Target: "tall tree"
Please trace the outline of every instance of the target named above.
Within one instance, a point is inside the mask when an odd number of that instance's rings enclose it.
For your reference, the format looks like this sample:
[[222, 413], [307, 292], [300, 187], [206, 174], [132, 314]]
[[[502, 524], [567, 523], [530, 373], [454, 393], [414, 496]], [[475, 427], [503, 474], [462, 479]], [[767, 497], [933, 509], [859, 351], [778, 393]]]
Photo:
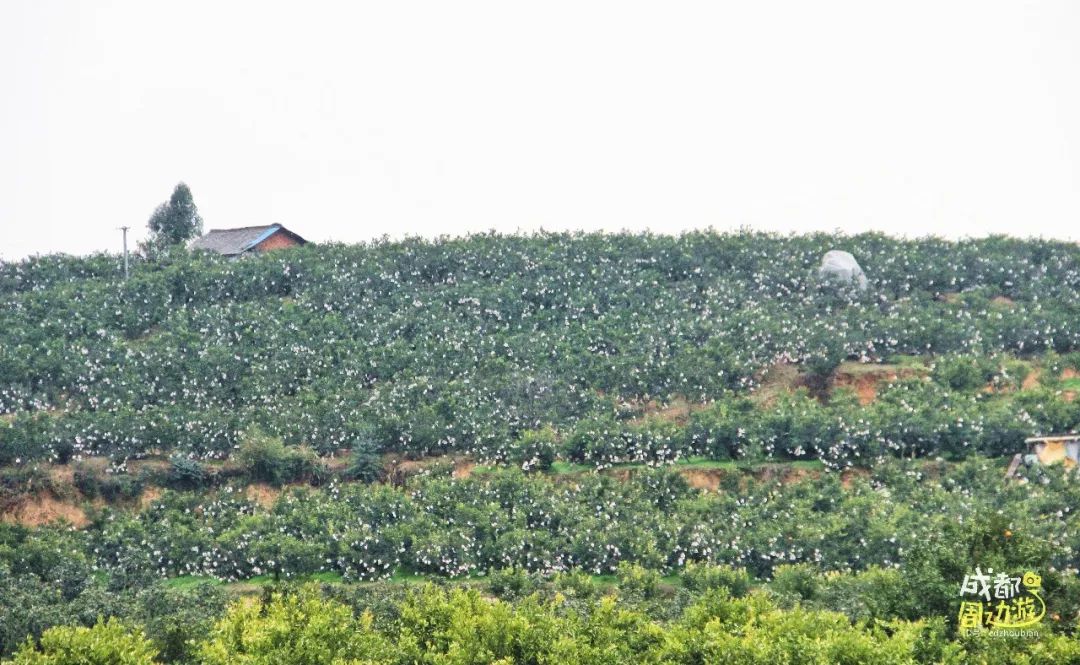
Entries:
[[182, 243], [202, 233], [202, 219], [199, 215], [190, 189], [184, 182], [177, 184], [168, 202], [162, 204], [155, 209], [148, 222], [151, 237], [148, 244], [154, 247], [159, 248]]

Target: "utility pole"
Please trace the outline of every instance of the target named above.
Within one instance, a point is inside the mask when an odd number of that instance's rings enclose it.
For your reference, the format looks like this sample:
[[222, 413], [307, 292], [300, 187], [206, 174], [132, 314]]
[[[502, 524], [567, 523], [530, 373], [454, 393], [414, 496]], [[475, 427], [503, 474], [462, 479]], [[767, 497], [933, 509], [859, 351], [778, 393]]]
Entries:
[[129, 265], [127, 241], [127, 233], [130, 227], [126, 226], [119, 227], [123, 233], [123, 247], [124, 269], [124, 279], [127, 280], [129, 275]]

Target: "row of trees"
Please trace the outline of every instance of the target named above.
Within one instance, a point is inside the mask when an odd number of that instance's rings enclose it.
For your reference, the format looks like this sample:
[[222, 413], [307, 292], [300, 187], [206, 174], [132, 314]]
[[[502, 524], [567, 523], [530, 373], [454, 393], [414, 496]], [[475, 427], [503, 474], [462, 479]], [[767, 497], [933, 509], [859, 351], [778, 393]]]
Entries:
[[[815, 664], [1014, 663], [1053, 664], [1073, 662], [1080, 657], [1080, 644], [1059, 621], [1049, 619], [1037, 638], [1005, 638], [955, 633], [944, 618], [906, 619], [887, 608], [919, 588], [886, 572], [822, 578], [795, 567], [785, 568], [772, 583], [754, 590], [741, 582], [746, 576], [726, 568], [694, 567], [679, 586], [661, 582], [654, 571], [624, 566], [614, 587], [599, 584], [586, 576], [560, 576], [533, 591], [491, 599], [490, 592], [518, 576], [513, 571], [488, 585], [424, 586], [413, 589], [378, 586], [352, 590], [315, 585], [289, 586], [263, 594], [260, 602], [240, 601], [223, 608], [222, 595], [205, 584], [180, 593], [163, 588], [142, 595], [173, 602], [188, 623], [164, 624], [144, 598], [134, 619], [99, 618], [92, 626], [69, 625], [44, 629], [39, 639], [27, 638], [4, 665], [187, 662], [209, 665], [300, 663], [412, 664], [551, 663], [597, 664], [730, 662], [750, 665], [783, 662]], [[878, 616], [856, 618], [825, 607], [806, 593], [831, 594], [835, 602], [856, 589], [865, 594]]]
[[[943, 456], [957, 461], [975, 453], [996, 457], [1023, 451], [1026, 436], [1070, 431], [1080, 426], [1080, 405], [1058, 377], [1063, 369], [1080, 364], [1080, 356], [1046, 358], [1034, 365], [1007, 358], [984, 359], [952, 355], [940, 357], [924, 374], [878, 385], [874, 402], [862, 405], [849, 390], [834, 390], [826, 401], [812, 396], [806, 390], [782, 391], [766, 400], [752, 394], [726, 392], [705, 405], [697, 405], [684, 420], [674, 420], [631, 403], [595, 396], [577, 403], [573, 416], [553, 407], [545, 417], [526, 423], [479, 405], [464, 393], [424, 403], [424, 391], [374, 390], [363, 409], [350, 414], [345, 405], [365, 394], [346, 385], [321, 396], [309, 391], [277, 399], [274, 407], [249, 406], [237, 409], [209, 405], [196, 412], [182, 405], [119, 406], [106, 410], [59, 413], [21, 412], [0, 423], [0, 464], [29, 463], [38, 460], [65, 462], [76, 456], [108, 456], [118, 461], [155, 454], [181, 455], [192, 460], [222, 458], [236, 452], [257, 430], [292, 447], [302, 445], [323, 456], [347, 448], [359, 449], [369, 459], [387, 451], [410, 456], [466, 450], [479, 459], [537, 470], [549, 469], [557, 457], [598, 467], [627, 462], [662, 464], [698, 455], [715, 460], [820, 460], [833, 468], [872, 464], [885, 457]], [[1024, 375], [1033, 365], [1041, 375], [1041, 385], [1019, 387]], [[264, 479], [275, 482], [296, 477], [281, 467]]]
[[1080, 424], [1080, 404], [1059, 389], [1049, 387], [1013, 392], [990, 393], [984, 381], [977, 389], [955, 390], [937, 381], [906, 379], [879, 386], [875, 401], [862, 405], [851, 392], [836, 392], [827, 403], [812, 397], [804, 390], [779, 394], [766, 404], [752, 398], [730, 395], [690, 414], [683, 425], [660, 415], [624, 421], [609, 413], [577, 422], [557, 451], [572, 460], [602, 467], [627, 462], [662, 464], [699, 455], [715, 460], [819, 460], [831, 468], [874, 465], [889, 457], [941, 457], [958, 460], [977, 454], [996, 458], [1024, 450], [1024, 438], [1033, 434], [1072, 431]]
[[[875, 362], [900, 354], [979, 357], [1004, 351], [1021, 356], [1080, 349], [1080, 254], [1073, 245], [997, 238], [956, 243], [932, 240], [902, 241], [875, 235], [848, 237], [695, 233], [675, 238], [643, 235], [474, 236], [470, 238], [310, 247], [230, 262], [214, 256], [177, 253], [137, 266], [127, 283], [108, 273], [108, 257], [69, 258], [45, 257], [0, 264], [0, 411], [5, 438], [21, 448], [12, 458], [63, 458], [77, 451], [136, 456], [153, 448], [218, 457], [235, 446], [238, 433], [255, 424], [291, 444], [306, 442], [321, 452], [354, 445], [360, 432], [376, 429], [381, 447], [415, 456], [448, 450], [469, 451], [500, 459], [525, 432], [550, 426], [567, 433], [581, 420], [600, 417], [620, 402], [683, 397], [692, 402], [722, 400], [754, 391], [765, 368], [789, 362], [824, 378], [845, 358]], [[852, 249], [870, 272], [872, 285], [865, 293], [818, 281], [815, 267], [821, 254], [836, 243]]]
[[[486, 577], [510, 568], [541, 576], [563, 573], [612, 574], [629, 562], [662, 573], [678, 573], [694, 562], [742, 567], [755, 578], [769, 579], [784, 565], [805, 564], [819, 571], [859, 572], [878, 567], [906, 577], [930, 566], [944, 576], [917, 596], [932, 617], [944, 613], [964, 572], [994, 551], [1011, 558], [991, 567], [1022, 561], [1042, 572], [1047, 601], [1065, 618], [1080, 610], [1076, 552], [1080, 551], [1077, 486], [1053, 471], [1026, 484], [1001, 485], [1001, 468], [980, 461], [954, 466], [895, 461], [882, 466], [870, 480], [829, 474], [793, 482], [749, 479], [734, 473], [719, 479], [722, 492], [702, 492], [689, 487], [681, 475], [666, 469], [644, 469], [618, 478], [592, 473], [566, 480], [507, 470], [464, 480], [436, 475], [417, 477], [407, 489], [359, 484], [287, 491], [269, 508], [248, 499], [242, 491], [227, 487], [211, 497], [170, 491], [141, 512], [103, 511], [86, 529], [0, 527], [0, 567], [12, 587], [50, 603], [94, 602], [106, 589], [116, 594], [137, 592], [167, 578], [203, 576], [233, 583], [263, 576], [285, 580], [328, 574], [349, 581], [381, 580], [403, 572], [450, 578]], [[948, 559], [948, 565], [928, 564], [927, 557]], [[912, 604], [899, 614], [917, 619]], [[845, 602], [854, 603], [862, 596], [853, 589]], [[50, 617], [56, 606], [50, 605], [36, 616]]]

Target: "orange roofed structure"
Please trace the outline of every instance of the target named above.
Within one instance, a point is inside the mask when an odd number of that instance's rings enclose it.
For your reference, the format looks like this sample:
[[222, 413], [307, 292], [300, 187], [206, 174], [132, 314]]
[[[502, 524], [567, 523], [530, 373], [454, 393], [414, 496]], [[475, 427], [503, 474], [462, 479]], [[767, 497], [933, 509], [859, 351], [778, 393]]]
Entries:
[[213, 229], [190, 244], [190, 249], [212, 251], [228, 257], [236, 257], [251, 253], [259, 253], [306, 244], [306, 239], [278, 224], [246, 227], [230, 229]]

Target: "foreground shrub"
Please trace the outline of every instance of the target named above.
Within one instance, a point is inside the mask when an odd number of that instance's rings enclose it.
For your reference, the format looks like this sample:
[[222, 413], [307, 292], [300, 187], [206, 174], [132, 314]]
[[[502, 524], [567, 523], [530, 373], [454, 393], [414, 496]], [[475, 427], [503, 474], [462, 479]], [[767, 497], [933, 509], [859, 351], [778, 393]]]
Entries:
[[745, 569], [727, 566], [696, 563], [692, 562], [687, 565], [682, 574], [683, 584], [689, 590], [699, 593], [720, 588], [726, 588], [732, 597], [740, 597], [746, 595], [750, 590], [752, 583], [752, 578]]
[[239, 662], [249, 665], [274, 665], [288, 663], [307, 663], [311, 664], [357, 662], [372, 665], [395, 662], [391, 643], [373, 630], [370, 612], [355, 618], [349, 606], [322, 598], [316, 586], [310, 585], [293, 592], [273, 594], [268, 601], [260, 604], [239, 602], [231, 607], [226, 614], [214, 627], [209, 638], [197, 647], [199, 661], [207, 665], [232, 665]]
[[113, 618], [106, 622], [100, 621], [91, 628], [62, 626], [48, 629], [41, 636], [40, 645], [36, 645], [29, 639], [14, 655], [10, 665], [147, 665], [154, 663], [157, 653], [152, 644], [141, 631], [130, 629]]

